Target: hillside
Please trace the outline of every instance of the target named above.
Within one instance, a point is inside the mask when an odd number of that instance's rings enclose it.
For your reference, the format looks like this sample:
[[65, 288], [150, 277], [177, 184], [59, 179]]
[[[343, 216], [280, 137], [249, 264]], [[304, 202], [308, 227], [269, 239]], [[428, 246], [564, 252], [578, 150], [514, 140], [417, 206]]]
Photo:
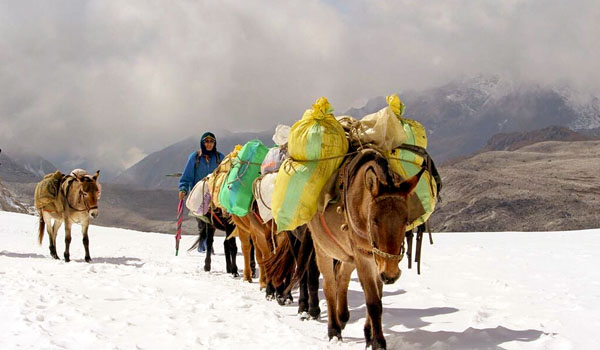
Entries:
[[20, 202], [10, 190], [4, 185], [0, 178], [0, 211], [14, 212], [19, 213], [28, 213], [28, 209], [27, 206]]
[[[600, 141], [563, 142], [551, 141], [526, 146], [514, 151], [489, 151], [439, 167], [444, 183], [442, 198], [431, 218], [432, 230], [441, 232], [484, 231], [525, 231], [600, 228], [600, 218], [595, 213], [600, 210], [600, 184], [598, 177], [600, 170]], [[100, 225], [156, 232], [173, 233], [176, 220], [177, 190], [149, 189], [140, 189], [130, 185], [104, 183], [99, 216], [93, 223]], [[6, 183], [14, 199], [26, 206], [33, 205], [33, 191], [35, 184]], [[196, 234], [197, 230], [195, 220], [188, 217], [186, 209], [183, 234]], [[510, 143], [503, 144], [511, 149]]]
[[436, 231], [462, 232], [467, 231], [537, 231], [569, 230], [600, 227], [600, 183], [598, 176], [600, 172], [600, 141], [563, 142], [551, 141], [533, 144], [514, 151], [496, 151], [484, 152], [473, 157], [439, 168], [445, 186], [442, 193], [443, 201], [438, 206], [431, 218], [432, 228]]

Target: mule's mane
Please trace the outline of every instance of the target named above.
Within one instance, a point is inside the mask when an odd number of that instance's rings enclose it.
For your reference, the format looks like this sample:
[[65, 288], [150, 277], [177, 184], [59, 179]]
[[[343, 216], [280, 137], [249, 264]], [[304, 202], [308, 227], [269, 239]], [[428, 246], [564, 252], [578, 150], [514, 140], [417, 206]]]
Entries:
[[372, 161], [380, 168], [381, 172], [374, 169], [379, 176], [378, 177], [384, 187], [393, 187], [398, 181], [398, 177], [390, 168], [388, 160], [376, 150], [370, 149], [365, 149], [349, 160], [349, 162], [344, 171], [344, 179], [347, 187], [351, 183], [352, 183], [358, 174], [358, 170], [365, 164]]

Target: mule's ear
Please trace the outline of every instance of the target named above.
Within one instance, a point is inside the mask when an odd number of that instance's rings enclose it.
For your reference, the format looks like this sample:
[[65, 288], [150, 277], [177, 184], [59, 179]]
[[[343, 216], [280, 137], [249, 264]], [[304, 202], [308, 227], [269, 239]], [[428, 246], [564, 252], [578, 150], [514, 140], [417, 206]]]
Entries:
[[425, 168], [422, 168], [417, 174], [408, 179], [404, 181], [398, 186], [401, 193], [404, 195], [408, 196], [416, 187], [421, 177], [425, 170]]
[[379, 180], [373, 168], [371, 167], [370, 167], [366, 170], [365, 175], [365, 185], [367, 189], [372, 195], [373, 196], [377, 196], [379, 192], [379, 187], [380, 185]]
[[97, 170], [97, 171], [94, 175], [93, 177], [94, 181], [98, 181], [97, 180], [99, 176], [100, 170]]

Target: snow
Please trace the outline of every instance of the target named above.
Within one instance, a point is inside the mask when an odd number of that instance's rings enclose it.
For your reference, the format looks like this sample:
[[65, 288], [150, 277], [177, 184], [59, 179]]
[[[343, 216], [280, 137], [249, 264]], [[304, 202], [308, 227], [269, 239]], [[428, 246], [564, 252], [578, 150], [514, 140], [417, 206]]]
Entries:
[[[0, 349], [365, 349], [362, 331], [365, 311], [364, 297], [356, 276], [351, 281], [349, 296], [351, 319], [343, 332], [344, 341], [327, 342], [326, 303], [321, 299], [322, 316], [319, 321], [300, 321], [296, 315], [296, 304], [282, 307], [273, 301], [266, 301], [256, 282], [249, 284], [224, 273], [222, 238], [217, 238], [212, 273], [203, 272], [203, 254], [182, 251], [174, 257], [174, 236], [95, 226], [90, 227], [90, 247], [93, 263], [85, 263], [79, 227], [74, 226], [70, 263], [50, 259], [46, 235], [42, 247], [37, 244], [37, 218], [29, 215], [0, 212], [0, 339]], [[434, 234], [435, 245], [424, 245], [422, 272], [420, 276], [402, 261], [403, 275], [394, 285], [385, 286], [383, 324], [389, 349], [596, 349], [600, 347], [600, 336], [596, 333], [600, 325], [600, 229], [583, 231], [522, 233], [516, 232]], [[195, 237], [183, 236], [181, 248], [189, 247]], [[64, 236], [61, 231], [58, 240], [58, 252], [62, 257]], [[243, 267], [241, 254], [236, 261]]]

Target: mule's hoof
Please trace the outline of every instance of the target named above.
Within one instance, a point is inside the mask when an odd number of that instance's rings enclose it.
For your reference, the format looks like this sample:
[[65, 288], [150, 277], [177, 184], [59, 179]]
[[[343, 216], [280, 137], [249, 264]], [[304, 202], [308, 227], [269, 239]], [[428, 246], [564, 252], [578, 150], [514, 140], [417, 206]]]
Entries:
[[210, 272], [211, 268], [211, 266], [209, 265], [205, 265], [204, 267], [204, 271], [206, 272]]
[[317, 307], [316, 309], [309, 309], [309, 314], [312, 320], [318, 320], [320, 317], [321, 309]]
[[70, 262], [70, 258], [69, 257], [65, 257], [64, 260], [66, 262]]
[[233, 274], [232, 272], [232, 276], [235, 278], [239, 278], [240, 276], [238, 272], [234, 272]]
[[385, 339], [379, 339], [381, 340], [374, 339], [366, 346], [369, 346], [370, 344], [371, 349], [376, 350], [386, 350], [387, 347]]
[[93, 260], [89, 257], [85, 257], [85, 261], [88, 263], [91, 263], [92, 261]]
[[341, 332], [340, 330], [332, 329], [328, 329], [328, 336], [330, 341], [335, 338], [339, 341], [340, 341], [344, 340], [342, 338]]
[[254, 270], [252, 272], [252, 278], [257, 278], [258, 277], [257, 272], [258, 271]]

